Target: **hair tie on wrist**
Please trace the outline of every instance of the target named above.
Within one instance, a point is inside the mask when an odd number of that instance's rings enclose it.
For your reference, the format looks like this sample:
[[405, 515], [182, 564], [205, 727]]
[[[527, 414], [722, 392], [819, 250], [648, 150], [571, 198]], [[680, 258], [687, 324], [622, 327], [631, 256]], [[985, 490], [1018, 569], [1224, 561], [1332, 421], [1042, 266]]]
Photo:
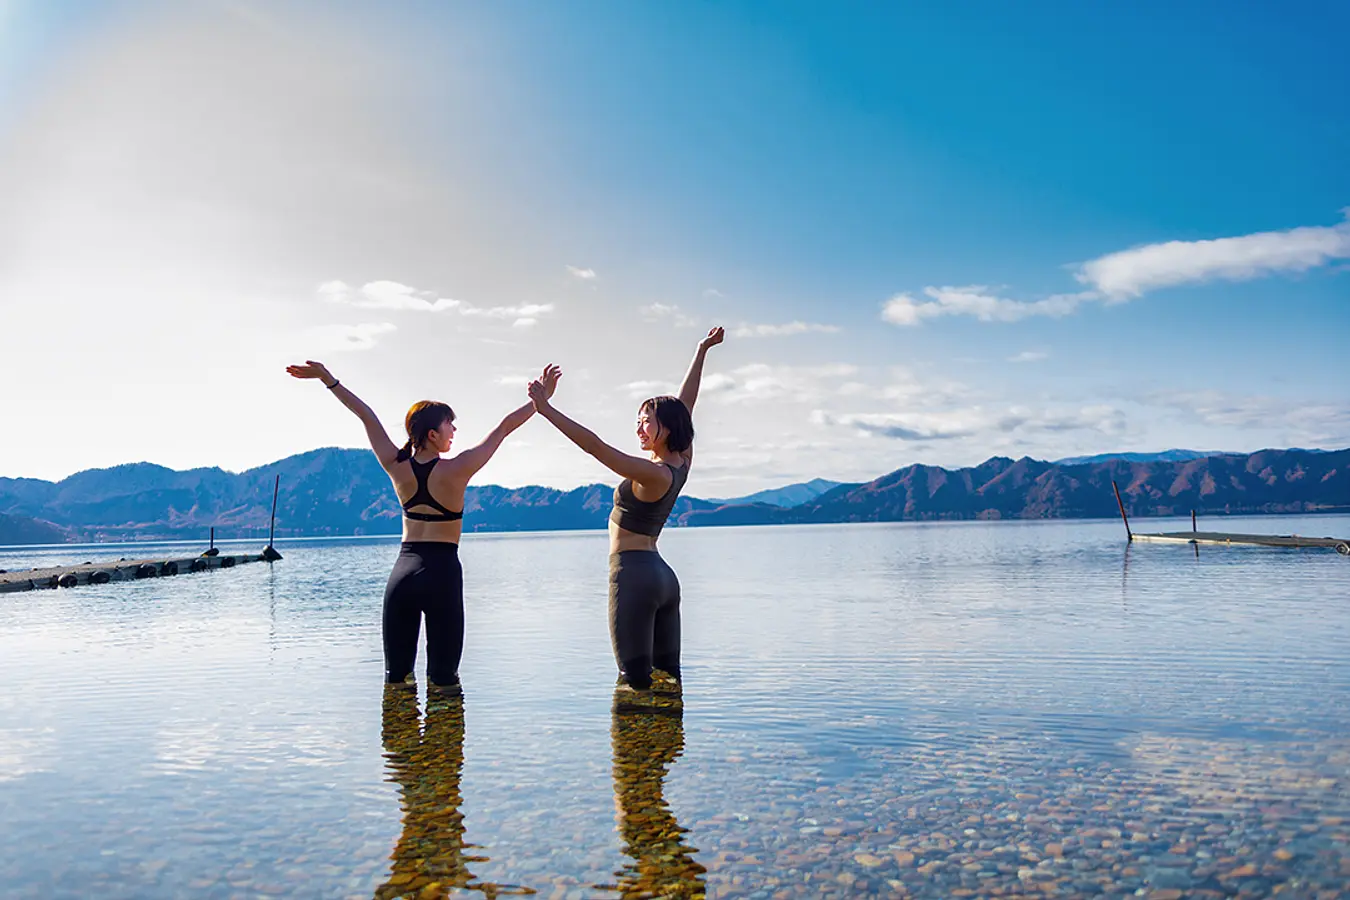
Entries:
[[333, 390], [340, 385], [340, 380], [335, 380], [332, 385], [324, 385], [329, 391]]

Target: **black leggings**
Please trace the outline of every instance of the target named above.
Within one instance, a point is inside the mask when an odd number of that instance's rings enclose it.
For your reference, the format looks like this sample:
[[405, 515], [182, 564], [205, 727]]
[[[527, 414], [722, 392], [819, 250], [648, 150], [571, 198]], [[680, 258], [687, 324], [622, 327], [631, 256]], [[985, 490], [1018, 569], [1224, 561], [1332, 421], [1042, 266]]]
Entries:
[[427, 678], [432, 685], [447, 686], [459, 684], [458, 667], [462, 656], [464, 637], [463, 579], [457, 544], [444, 542], [403, 542], [385, 590], [383, 614], [383, 642], [387, 684], [402, 682], [414, 670], [421, 619], [425, 614], [427, 629]]
[[673, 570], [655, 550], [633, 550], [610, 554], [609, 613], [612, 644], [621, 679], [636, 688], [645, 690], [651, 687], [653, 668], [664, 670], [678, 681], [680, 677], [680, 585]]

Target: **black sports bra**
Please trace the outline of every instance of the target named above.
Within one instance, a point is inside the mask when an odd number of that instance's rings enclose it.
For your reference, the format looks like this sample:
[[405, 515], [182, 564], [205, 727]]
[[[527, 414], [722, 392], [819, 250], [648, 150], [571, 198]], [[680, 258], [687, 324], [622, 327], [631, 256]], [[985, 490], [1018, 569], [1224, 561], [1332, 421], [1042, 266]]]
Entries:
[[688, 462], [678, 467], [665, 463], [671, 472], [672, 482], [664, 495], [656, 501], [643, 501], [634, 494], [631, 479], [625, 479], [616, 487], [610, 521], [628, 531], [653, 537], [659, 535], [688, 477], [689, 467]]
[[[463, 511], [452, 511], [436, 501], [429, 491], [428, 478], [431, 471], [440, 460], [438, 456], [426, 463], [420, 463], [414, 459], [408, 459], [417, 482], [417, 489], [413, 496], [401, 504], [406, 518], [419, 521], [436, 522], [447, 522], [463, 519]], [[437, 513], [412, 512], [409, 508], [420, 505], [429, 506], [438, 511]]]

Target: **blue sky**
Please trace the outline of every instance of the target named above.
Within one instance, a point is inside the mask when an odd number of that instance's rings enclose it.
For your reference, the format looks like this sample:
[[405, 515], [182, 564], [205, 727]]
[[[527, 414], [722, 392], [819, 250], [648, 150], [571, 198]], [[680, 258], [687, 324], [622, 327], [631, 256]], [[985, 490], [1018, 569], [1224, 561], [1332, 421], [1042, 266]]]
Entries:
[[[1350, 445], [1343, 344], [1350, 335], [1350, 66], [1342, 45], [1350, 9], [1327, 3], [1280, 10], [1261, 4], [748, 4], [403, 4], [373, 15], [359, 6], [229, 3], [181, 7], [18, 4], [0, 14], [0, 157], [21, 200], [0, 216], [0, 301], [18, 326], [75, 330], [65, 359], [34, 349], [0, 363], [0, 375], [33, 379], [14, 416], [38, 434], [52, 405], [96, 379], [106, 398], [152, 394], [179, 402], [210, 392], [274, 396], [273, 404], [213, 411], [211, 433], [162, 435], [102, 413], [84, 447], [0, 449], [0, 473], [47, 477], [135, 459], [239, 469], [318, 445], [358, 443], [354, 419], [275, 375], [286, 360], [325, 353], [396, 431], [406, 403], [430, 391], [456, 405], [467, 437], [484, 430], [522, 394], [517, 381], [550, 359], [567, 369], [558, 404], [624, 446], [636, 394], [674, 382], [701, 329], [720, 321], [733, 333], [708, 366], [712, 379], [698, 418], [706, 495], [723, 495], [811, 477], [866, 479], [915, 461], [966, 466], [995, 454], [1052, 457], [1110, 450]], [[499, 483], [581, 484], [604, 474], [533, 422], [484, 476]], [[165, 316], [218, 318], [211, 347], [179, 347]], [[131, 362], [110, 335], [164, 333]]]

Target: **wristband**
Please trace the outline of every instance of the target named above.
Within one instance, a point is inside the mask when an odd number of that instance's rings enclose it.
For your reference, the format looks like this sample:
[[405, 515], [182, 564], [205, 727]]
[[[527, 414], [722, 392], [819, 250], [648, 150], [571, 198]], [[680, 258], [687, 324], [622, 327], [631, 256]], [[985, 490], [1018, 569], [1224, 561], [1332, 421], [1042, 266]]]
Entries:
[[340, 380], [335, 379], [334, 383], [331, 385], [324, 385], [329, 391], [333, 390], [340, 385]]

